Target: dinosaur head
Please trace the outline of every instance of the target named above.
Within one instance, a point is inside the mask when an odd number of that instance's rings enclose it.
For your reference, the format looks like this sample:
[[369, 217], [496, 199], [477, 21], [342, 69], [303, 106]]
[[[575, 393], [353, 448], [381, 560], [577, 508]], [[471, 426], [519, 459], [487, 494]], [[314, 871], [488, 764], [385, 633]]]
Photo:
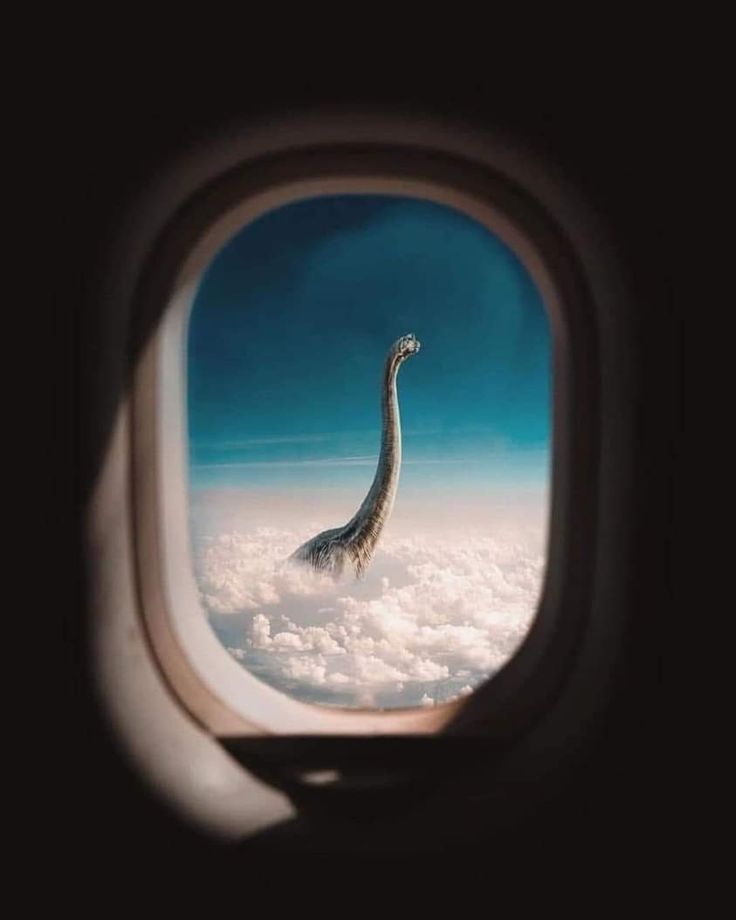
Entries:
[[419, 352], [420, 348], [420, 343], [414, 334], [410, 333], [403, 336], [397, 340], [393, 347], [393, 351], [401, 361]]

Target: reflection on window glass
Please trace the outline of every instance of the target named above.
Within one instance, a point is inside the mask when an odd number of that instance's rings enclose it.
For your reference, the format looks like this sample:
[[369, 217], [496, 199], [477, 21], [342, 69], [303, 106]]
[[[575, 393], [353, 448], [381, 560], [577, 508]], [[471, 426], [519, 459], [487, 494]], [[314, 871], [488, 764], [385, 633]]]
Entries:
[[314, 198], [275, 209], [241, 230], [220, 251], [204, 275], [193, 307], [188, 334], [188, 396], [190, 523], [195, 572], [204, 614], [228, 653], [259, 679], [300, 700], [335, 706], [382, 708], [432, 706], [468, 693], [498, 670], [518, 648], [535, 614], [544, 568], [549, 467], [551, 363], [550, 331], [540, 295], [516, 255], [482, 225], [456, 210], [424, 200], [390, 196], [345, 195]]

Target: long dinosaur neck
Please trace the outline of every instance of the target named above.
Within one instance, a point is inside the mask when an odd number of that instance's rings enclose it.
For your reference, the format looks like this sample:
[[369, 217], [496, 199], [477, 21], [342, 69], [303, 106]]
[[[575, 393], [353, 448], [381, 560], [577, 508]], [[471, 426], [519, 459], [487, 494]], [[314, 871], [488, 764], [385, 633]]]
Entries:
[[401, 463], [401, 429], [397, 390], [397, 376], [401, 361], [396, 355], [390, 353], [385, 365], [382, 383], [382, 434], [380, 455], [375, 476], [369, 491], [359, 509], [344, 529], [344, 535], [355, 543], [360, 541], [369, 551], [373, 548], [391, 512], [396, 494]]

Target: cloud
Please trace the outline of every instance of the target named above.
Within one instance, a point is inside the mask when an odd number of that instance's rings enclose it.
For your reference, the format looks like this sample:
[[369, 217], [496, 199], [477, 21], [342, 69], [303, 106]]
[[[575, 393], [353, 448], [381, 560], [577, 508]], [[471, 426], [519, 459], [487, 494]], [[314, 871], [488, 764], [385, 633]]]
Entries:
[[202, 603], [233, 656], [268, 682], [303, 699], [349, 705], [429, 705], [469, 693], [510, 658], [526, 634], [534, 614], [542, 582], [544, 558], [541, 533], [428, 532], [400, 538], [386, 535], [364, 582], [338, 581], [286, 561], [293, 550], [323, 525], [311, 521], [299, 531], [264, 527], [247, 532], [234, 531], [196, 541], [196, 565]]
[[[364, 455], [340, 456], [303, 459], [273, 460], [247, 460], [235, 462], [221, 462], [199, 463], [193, 464], [193, 469], [197, 470], [212, 469], [232, 469], [286, 467], [370, 467], [375, 469], [379, 458], [374, 454]], [[431, 457], [429, 458], [407, 458], [403, 460], [403, 465], [437, 465], [458, 464], [467, 465], [473, 462], [474, 457]]]
[[298, 568], [281, 564], [301, 541], [295, 543], [295, 534], [270, 528], [259, 528], [254, 533], [246, 534], [235, 532], [223, 534], [215, 538], [204, 538], [199, 547], [197, 557], [197, 575], [203, 603], [211, 613], [234, 613], [258, 609], [279, 603], [282, 595], [296, 594], [302, 596], [329, 592], [334, 586], [327, 576], [320, 578]]
[[193, 446], [200, 449], [221, 450], [238, 450], [267, 445], [299, 444], [323, 442], [338, 437], [341, 433], [305, 433], [297, 435], [273, 435], [226, 441], [193, 441]]
[[307, 459], [267, 460], [231, 462], [219, 462], [194, 464], [194, 469], [207, 469], [224, 468], [235, 469], [253, 467], [311, 467], [334, 466], [369, 466], [375, 468], [378, 456], [372, 455], [356, 455], [354, 456], [328, 457]]

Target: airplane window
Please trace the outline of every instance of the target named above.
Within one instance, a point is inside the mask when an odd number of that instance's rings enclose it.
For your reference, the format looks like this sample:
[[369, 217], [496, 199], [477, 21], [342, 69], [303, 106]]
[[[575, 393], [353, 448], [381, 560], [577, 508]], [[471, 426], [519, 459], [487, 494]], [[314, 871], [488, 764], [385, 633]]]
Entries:
[[253, 676], [299, 701], [343, 708], [393, 709], [435, 706], [468, 694], [498, 671], [517, 651], [535, 616], [545, 570], [551, 443], [552, 338], [541, 294], [516, 253], [484, 225], [457, 209], [425, 199], [381, 194], [337, 194], [308, 198], [272, 209], [234, 233], [203, 272], [192, 307], [186, 340], [190, 551], [202, 613], [228, 654]]

